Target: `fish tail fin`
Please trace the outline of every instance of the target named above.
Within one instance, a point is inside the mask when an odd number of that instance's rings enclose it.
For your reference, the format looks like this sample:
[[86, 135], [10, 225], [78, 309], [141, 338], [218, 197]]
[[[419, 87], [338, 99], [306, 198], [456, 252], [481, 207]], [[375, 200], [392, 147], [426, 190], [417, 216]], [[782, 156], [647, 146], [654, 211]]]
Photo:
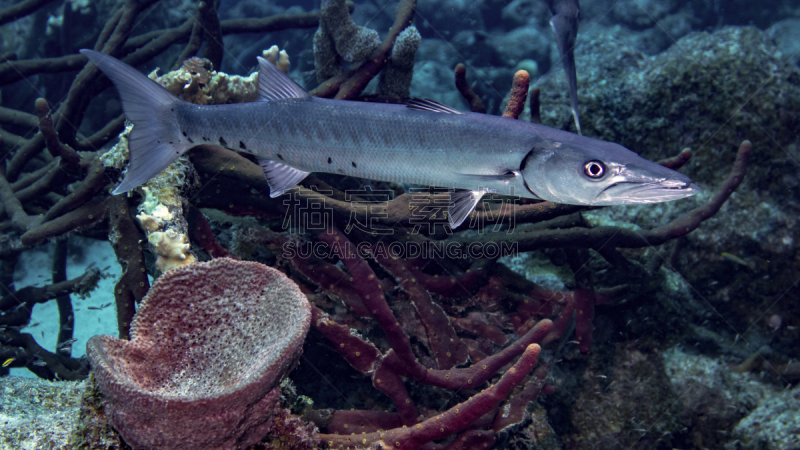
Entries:
[[114, 195], [124, 193], [144, 183], [162, 171], [190, 148], [194, 145], [181, 137], [175, 118], [174, 108], [185, 102], [134, 68], [110, 56], [91, 50], [79, 50], [84, 55], [111, 79], [120, 95], [125, 116], [134, 125], [128, 140], [130, 162], [123, 180], [113, 191]]

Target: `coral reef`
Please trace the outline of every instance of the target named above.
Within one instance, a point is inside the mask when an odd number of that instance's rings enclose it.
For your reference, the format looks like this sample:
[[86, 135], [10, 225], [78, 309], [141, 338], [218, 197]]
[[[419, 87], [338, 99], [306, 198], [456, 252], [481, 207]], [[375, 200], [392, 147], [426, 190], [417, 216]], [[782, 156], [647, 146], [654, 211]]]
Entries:
[[280, 70], [288, 74], [290, 65], [289, 57], [288, 53], [284, 50], [280, 50], [276, 45], [274, 45], [266, 50], [262, 52], [262, 57], [266, 59], [276, 66]]
[[[461, 229], [451, 231], [440, 213], [442, 196], [407, 186], [310, 176], [289, 195], [273, 199], [259, 166], [246, 155], [201, 145], [142, 188], [125, 197], [109, 195], [127, 165], [127, 129], [116, 97], [102, 92], [111, 85], [76, 50], [90, 47], [152, 71], [151, 78], [186, 100], [202, 105], [258, 100], [256, 74], [241, 76], [260, 54], [297, 80], [318, 79], [312, 94], [339, 99], [393, 101], [410, 96], [428, 97], [456, 106], [463, 96], [469, 109], [566, 128], [571, 122], [567, 97], [551, 34], [548, 9], [540, 0], [399, 1], [393, 12], [371, 2], [323, 1], [321, 11], [304, 12], [304, 4], [184, 2], [177, 5], [151, 0], [54, 3], [31, 0], [2, 9], [0, 147], [7, 156], [0, 177], [0, 276], [5, 290], [0, 300], [0, 375], [19, 367], [45, 379], [84, 380], [89, 374], [89, 361], [72, 355], [78, 298], [97, 288], [112, 291], [103, 268], [66, 276], [68, 235], [77, 234], [110, 241], [122, 270], [113, 287], [119, 340], [109, 336], [92, 339], [89, 354], [99, 387], [88, 382], [79, 415], [73, 397], [66, 403], [77, 425], [60, 422], [46, 439], [80, 448], [123, 448], [118, 428], [130, 445], [153, 446], [142, 419], [132, 414], [147, 393], [164, 400], [163, 387], [180, 385], [191, 400], [155, 403], [151, 420], [177, 422], [163, 436], [208, 440], [204, 447], [297, 448], [593, 448], [778, 448], [796, 445], [796, 389], [782, 389], [796, 381], [800, 311], [794, 299], [798, 277], [796, 172], [799, 81], [793, 32], [800, 10], [788, 0], [768, 5], [697, 1], [582, 1], [582, 32], [575, 47], [585, 134], [621, 143], [666, 166], [687, 171], [706, 192], [679, 203], [597, 209], [487, 197]], [[268, 275], [312, 302], [309, 335], [295, 337], [283, 366], [267, 370], [254, 343], [288, 329], [286, 313], [269, 321], [255, 286], [239, 273], [220, 281], [204, 274], [208, 267], [257, 266], [223, 257], [262, 262], [285, 273]], [[21, 253], [52, 241], [52, 277], [42, 286], [17, 287], [13, 275]], [[31, 322], [31, 309], [47, 302], [58, 304], [56, 347], [44, 348]], [[184, 409], [203, 403], [212, 415], [229, 400], [237, 404], [208, 422]], [[214, 288], [243, 291], [245, 300], [210, 304]], [[204, 385], [227, 392], [210, 400], [195, 391]], [[246, 395], [228, 392], [255, 378], [260, 384]], [[253, 414], [238, 426], [217, 426], [222, 419]], [[112, 384], [110, 367], [126, 368], [128, 377]], [[162, 296], [170, 286], [191, 300]], [[133, 379], [165, 382], [134, 389]], [[26, 396], [15, 387], [5, 393], [20, 401]], [[37, 384], [32, 398], [50, 402]], [[290, 371], [302, 341], [304, 355]], [[43, 36], [39, 41], [21, 40], [23, 34]], [[206, 336], [206, 344], [188, 342], [194, 336]], [[294, 381], [277, 387], [284, 374]]]
[[[728, 140], [746, 136], [766, 151], [750, 163], [749, 174], [736, 196], [705, 227], [682, 242], [673, 262], [683, 275], [715, 309], [736, 327], [749, 327], [753, 319], [751, 311], [772, 309], [775, 300], [798, 275], [796, 219], [800, 211], [795, 187], [794, 162], [797, 158], [797, 137], [794, 131], [800, 121], [800, 71], [770, 40], [768, 34], [753, 27], [724, 27], [712, 32], [689, 33], [663, 53], [649, 57], [616, 36], [618, 30], [598, 28], [586, 34], [581, 50], [576, 52], [582, 88], [580, 92], [584, 133], [619, 142], [650, 158], [666, 157], [664, 142], [692, 148], [692, 159], [685, 169], [695, 180], [719, 180], [734, 151]], [[591, 222], [596, 225], [629, 224], [645, 227], [669, 217], [684, 213], [693, 201], [703, 201], [704, 194], [682, 204], [665, 204], [649, 208], [626, 207], [592, 213]], [[568, 98], [557, 88], [566, 82], [559, 73], [541, 82], [542, 123], [558, 127], [569, 126]], [[785, 351], [790, 351], [799, 331], [786, 330], [778, 336]], [[786, 303], [770, 312], [797, 318], [800, 310]], [[734, 254], [753, 266], [752, 271], [723, 258], [724, 253]]]
[[8, 449], [20, 449], [69, 448], [71, 437], [81, 403], [81, 395], [86, 387], [86, 381], [76, 382], [54, 382], [46, 380], [3, 376], [0, 380], [0, 412], [1, 419], [0, 447]]
[[87, 352], [104, 399], [106, 413], [110, 422], [133, 448], [149, 449], [206, 448], [245, 448], [258, 442], [273, 429], [271, 412], [279, 409], [280, 381], [291, 368], [299, 356], [310, 322], [310, 310], [306, 298], [292, 282], [275, 270], [257, 263], [222, 258], [206, 263], [198, 263], [170, 270], [156, 282], [142, 301], [132, 324], [130, 342], [107, 336], [94, 336], [87, 344]]
[[93, 372], [84, 383], [85, 387], [81, 401], [80, 410], [70, 441], [72, 448], [84, 450], [115, 449], [123, 449], [128, 447], [109, 422], [104, 406], [103, 396], [98, 387]]
[[379, 96], [385, 96], [403, 99], [408, 98], [413, 74], [414, 62], [414, 56], [419, 46], [421, 38], [417, 29], [413, 25], [408, 27], [398, 35], [386, 68], [381, 72], [380, 81], [377, 92]]
[[[695, 155], [696, 163], [689, 165], [689, 173], [704, 180], [720, 179], [724, 143], [745, 135], [758, 146], [772, 141], [789, 142], [785, 135], [798, 119], [794, 113], [800, 104], [800, 71], [782, 61], [779, 53], [762, 31], [751, 27], [727, 27], [712, 33], [693, 33], [681, 39], [666, 51], [650, 58], [630, 46], [613, 38], [613, 30], [598, 29], [588, 34], [580, 52], [576, 54], [579, 77], [592, 88], [581, 89], [581, 106], [591, 117], [583, 127], [599, 138], [616, 141], [653, 159], [666, 157], [664, 142], [683, 147], [698, 145], [709, 146]], [[568, 125], [570, 118], [567, 95], [556, 88], [566, 82], [558, 73], [538, 85], [542, 90], [543, 123], [558, 128]], [[770, 148], [764, 159], [786, 157], [779, 148]], [[777, 99], [771, 92], [782, 92]], [[776, 130], [769, 136], [764, 130]]]
[[[677, 402], [683, 410], [677, 415], [686, 427], [693, 443], [699, 447], [722, 447], [731, 442], [734, 428], [740, 436], [749, 423], [757, 422], [758, 413], [784, 402], [778, 399], [782, 394], [777, 387], [763, 384], [752, 374], [738, 373], [719, 360], [698, 354], [694, 354], [692, 350], [677, 346], [662, 352], [666, 373], [677, 392], [685, 393]], [[732, 448], [753, 448], [752, 444], [764, 438], [750, 439], [748, 435], [738, 446], [727, 445]], [[780, 430], [771, 430], [775, 437], [788, 434], [788, 427]], [[781, 446], [764, 446], [763, 448], [781, 448]]]
[[635, 342], [617, 344], [612, 355], [602, 354], [592, 354], [583, 377], [585, 383], [580, 390], [572, 391], [577, 397], [569, 413], [575, 430], [565, 440], [570, 448], [587, 449], [598, 447], [610, 448], [621, 446], [628, 448], [658, 448], [673, 445], [673, 434], [678, 434], [683, 427], [678, 407], [665, 408], [665, 405], [675, 405], [679, 398], [675, 391], [669, 388], [670, 384], [664, 370], [661, 358], [657, 353], [639, 348]]
[[[319, 40], [328, 39], [332, 45], [328, 44], [315, 51], [315, 55], [320, 54], [321, 61], [338, 60], [336, 56], [323, 54], [323, 49], [331, 48], [335, 49], [336, 55], [348, 63], [364, 61], [380, 44], [380, 39], [376, 31], [368, 28], [356, 25], [352, 20], [344, 0], [323, 0], [320, 11], [321, 17], [320, 27], [315, 36], [315, 42]], [[327, 72], [331, 70], [318, 66], [318, 71]]]
[[[319, 436], [320, 441], [330, 447], [375, 446], [387, 445], [394, 448], [411, 449], [465, 430], [482, 417], [496, 416], [499, 404], [515, 386], [521, 383], [536, 364], [541, 348], [537, 343], [544, 340], [553, 325], [549, 320], [541, 321], [516, 342], [494, 356], [481, 358], [469, 368], [455, 369], [468, 360], [468, 348], [456, 335], [444, 310], [433, 302], [425, 288], [417, 284], [416, 276], [397, 259], [373, 256], [384, 268], [394, 274], [416, 310], [425, 333], [417, 336], [426, 342], [437, 369], [428, 368], [415, 356], [408, 334], [402, 329], [411, 325], [406, 318], [398, 319], [389, 307], [376, 276], [365, 260], [347, 250], [350, 244], [337, 229], [322, 232], [320, 238], [331, 246], [348, 268], [367, 314], [373, 317], [386, 335], [392, 349], [383, 354], [370, 343], [348, 333], [321, 311], [316, 313], [315, 326], [356, 369], [371, 377], [376, 388], [392, 399], [399, 413], [383, 415], [383, 422], [393, 415], [391, 430], [381, 431], [382, 426], [362, 420], [373, 412], [329, 412], [323, 415], [328, 417], [322, 424], [330, 434]], [[521, 353], [520, 359], [495, 384], [439, 415], [423, 420], [400, 378], [404, 376], [419, 382], [449, 389], [471, 388], [483, 384], [500, 368]], [[470, 447], [493, 435], [489, 430], [483, 433], [460, 436]], [[484, 322], [483, 335], [500, 332]], [[313, 279], [316, 275], [307, 267], [296, 265], [307, 276]], [[543, 382], [542, 372], [533, 376]]]
[[[397, 38], [411, 23], [415, 13], [416, 0], [402, 0], [396, 5], [395, 21], [383, 41], [374, 41], [372, 33], [362, 27], [355, 26], [344, 7], [344, 3], [339, 0], [326, 1], [328, 12], [321, 12], [320, 28], [314, 38], [315, 54], [320, 53], [319, 57], [315, 56], [315, 64], [317, 68], [320, 85], [311, 91], [312, 95], [342, 99], [353, 99], [361, 94], [369, 82], [382, 71], [387, 64]], [[360, 36], [342, 40], [343, 49], [339, 49], [335, 38], [337, 34], [336, 27], [342, 27], [356, 32]], [[358, 61], [364, 59], [358, 66], [344, 71], [340, 66], [339, 56], [345, 60]], [[348, 56], [340, 55], [343, 50]], [[410, 52], [404, 51], [405, 57]], [[330, 14], [330, 19], [325, 18]]]
[[800, 407], [800, 388], [794, 388], [777, 394], [768, 401], [763, 402], [745, 418], [739, 422], [733, 430], [732, 435], [740, 441], [739, 448], [746, 449], [769, 448], [797, 448], [800, 444], [800, 439], [796, 431], [800, 425], [797, 412]]

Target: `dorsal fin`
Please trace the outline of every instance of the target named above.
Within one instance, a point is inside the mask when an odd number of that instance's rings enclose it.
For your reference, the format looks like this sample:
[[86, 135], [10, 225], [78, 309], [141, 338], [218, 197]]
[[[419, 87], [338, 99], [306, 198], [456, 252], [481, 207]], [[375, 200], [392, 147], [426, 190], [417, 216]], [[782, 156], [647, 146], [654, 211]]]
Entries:
[[266, 101], [290, 99], [306, 99], [311, 97], [301, 86], [296, 83], [273, 64], [264, 58], [258, 57], [259, 67], [258, 86], [261, 99]]
[[427, 99], [412, 98], [406, 102], [406, 106], [410, 109], [452, 114], [464, 114], [463, 112], [450, 107], [435, 101]]

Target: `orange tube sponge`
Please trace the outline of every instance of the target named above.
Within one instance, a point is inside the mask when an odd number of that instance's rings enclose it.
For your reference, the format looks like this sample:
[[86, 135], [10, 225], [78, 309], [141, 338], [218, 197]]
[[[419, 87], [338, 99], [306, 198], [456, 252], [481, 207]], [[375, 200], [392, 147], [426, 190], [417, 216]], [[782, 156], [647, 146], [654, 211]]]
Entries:
[[511, 93], [503, 115], [505, 117], [517, 119], [523, 110], [528, 93], [530, 78], [529, 74], [525, 70], [520, 70], [515, 73], [513, 80]]
[[280, 272], [259, 263], [220, 258], [209, 262], [186, 265], [169, 271], [157, 280], [143, 300], [132, 324], [130, 341], [117, 339], [108, 335], [92, 337], [87, 344], [87, 352], [102, 394], [109, 420], [129, 445], [137, 449], [230, 449], [245, 448], [258, 442], [280, 424], [271, 418], [279, 407], [280, 381], [294, 365], [302, 350], [302, 345], [310, 325], [311, 312], [308, 301], [297, 285]]

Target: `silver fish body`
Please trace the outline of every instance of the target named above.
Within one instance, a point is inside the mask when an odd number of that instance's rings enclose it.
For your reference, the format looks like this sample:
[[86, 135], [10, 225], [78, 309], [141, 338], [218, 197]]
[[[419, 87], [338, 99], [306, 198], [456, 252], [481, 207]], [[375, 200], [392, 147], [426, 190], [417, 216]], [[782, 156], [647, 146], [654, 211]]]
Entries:
[[217, 106], [198, 106], [186, 103], [176, 110], [178, 125], [194, 143], [208, 143], [250, 153], [260, 158], [278, 161], [306, 172], [324, 172], [384, 181], [472, 190], [486, 189], [500, 193], [537, 198], [524, 187], [521, 177], [505, 175], [518, 170], [522, 161], [535, 143], [541, 139], [529, 124], [501, 117], [479, 114], [451, 114], [414, 110], [402, 105], [397, 105], [310, 98], [224, 105], [224, 115]]
[[404, 106], [313, 98], [268, 61], [260, 59], [259, 86], [261, 102], [200, 106], [184, 102], [128, 65], [95, 51], [82, 50], [116, 85], [127, 118], [135, 124], [129, 138], [130, 165], [122, 182], [113, 193], [123, 193], [149, 180], [195, 144], [212, 144], [255, 155], [263, 168], [273, 197], [286, 192], [311, 172], [325, 172], [378, 180], [456, 189], [450, 195], [449, 222], [456, 228], [471, 212], [483, 194], [491, 192], [579, 205], [604, 205], [668, 201], [693, 195], [698, 189], [688, 177], [642, 158], [620, 145], [507, 118], [463, 112], [429, 101], [413, 101]]

